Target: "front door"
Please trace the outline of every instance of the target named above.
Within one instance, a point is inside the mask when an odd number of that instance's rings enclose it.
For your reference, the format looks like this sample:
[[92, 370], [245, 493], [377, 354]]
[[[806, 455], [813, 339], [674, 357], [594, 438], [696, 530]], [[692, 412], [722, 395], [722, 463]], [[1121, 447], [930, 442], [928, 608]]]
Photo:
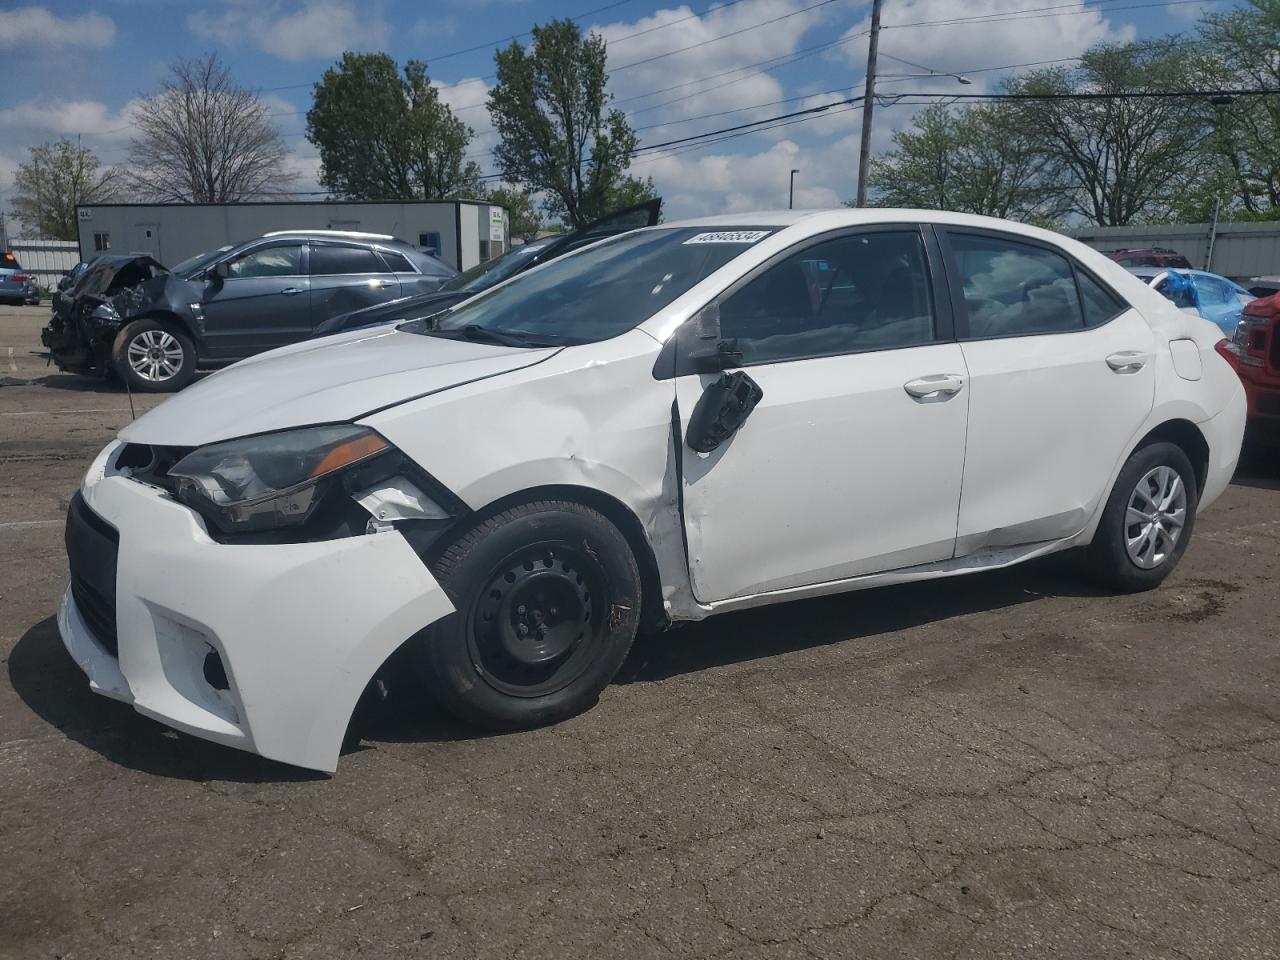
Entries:
[[1108, 491], [1111, 474], [1151, 411], [1154, 395], [1155, 342], [1151, 328], [1142, 317], [1089, 272], [1053, 247], [1011, 235], [950, 229], [941, 233], [950, 251], [955, 302], [962, 304], [956, 325], [970, 379], [968, 439], [958, 531], [957, 554], [1061, 539], [1079, 533]]
[[[763, 390], [763, 397], [738, 432], [709, 453], [699, 453], [682, 443], [683, 512], [694, 592], [699, 601], [709, 602], [820, 583], [952, 557], [965, 445], [967, 377], [960, 348], [952, 339], [944, 285], [935, 283], [919, 228], [907, 226], [848, 232], [811, 242], [769, 264], [720, 300], [721, 335], [742, 354], [739, 366]], [[691, 415], [705, 389], [722, 374], [689, 374], [677, 377], [677, 403], [685, 437]]]
[[303, 244], [299, 241], [283, 241], [255, 246], [224, 261], [225, 276], [206, 279], [200, 306], [204, 316], [207, 357], [217, 360], [240, 359], [289, 342], [288, 331], [307, 325], [311, 307], [309, 285], [303, 261]]

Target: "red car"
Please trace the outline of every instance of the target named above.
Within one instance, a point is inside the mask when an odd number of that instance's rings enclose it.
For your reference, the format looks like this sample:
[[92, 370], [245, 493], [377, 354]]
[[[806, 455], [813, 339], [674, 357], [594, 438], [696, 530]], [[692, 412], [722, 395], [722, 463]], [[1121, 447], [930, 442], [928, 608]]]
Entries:
[[1146, 267], [1192, 269], [1192, 265], [1187, 257], [1176, 251], [1168, 248], [1154, 247], [1152, 248], [1128, 248], [1106, 251], [1104, 255], [1125, 267]]
[[1245, 304], [1241, 319], [1232, 338], [1222, 340], [1218, 345], [1218, 350], [1236, 370], [1244, 384], [1248, 400], [1248, 415], [1251, 423], [1257, 425], [1267, 424], [1280, 429], [1280, 293]]

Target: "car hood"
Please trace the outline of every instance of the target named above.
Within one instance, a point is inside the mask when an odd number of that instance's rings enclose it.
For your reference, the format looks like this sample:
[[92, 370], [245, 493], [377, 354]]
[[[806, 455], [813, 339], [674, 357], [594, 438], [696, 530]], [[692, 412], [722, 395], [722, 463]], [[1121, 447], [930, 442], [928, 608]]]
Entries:
[[119, 434], [123, 441], [170, 446], [195, 446], [226, 439], [313, 424], [350, 421], [380, 409], [456, 386], [530, 366], [554, 355], [560, 348], [516, 348], [379, 329], [354, 331], [317, 341], [310, 341], [255, 356], [199, 381], [126, 426]]

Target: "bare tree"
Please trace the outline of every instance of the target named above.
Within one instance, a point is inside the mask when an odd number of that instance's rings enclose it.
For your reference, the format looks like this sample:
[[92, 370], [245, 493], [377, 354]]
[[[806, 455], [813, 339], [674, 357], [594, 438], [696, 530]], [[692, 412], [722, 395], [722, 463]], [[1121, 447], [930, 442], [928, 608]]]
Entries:
[[13, 211], [30, 236], [73, 241], [77, 236], [76, 204], [109, 201], [117, 198], [120, 178], [115, 168], [103, 170], [95, 153], [66, 138], [29, 148], [30, 161], [19, 165], [14, 181]]
[[162, 202], [223, 203], [280, 196], [296, 177], [284, 167], [289, 151], [275, 126], [269, 121], [267, 105], [254, 92], [236, 84], [215, 53], [195, 61], [176, 60], [161, 92], [145, 101], [137, 114], [138, 135], [130, 143], [130, 183], [143, 198]]

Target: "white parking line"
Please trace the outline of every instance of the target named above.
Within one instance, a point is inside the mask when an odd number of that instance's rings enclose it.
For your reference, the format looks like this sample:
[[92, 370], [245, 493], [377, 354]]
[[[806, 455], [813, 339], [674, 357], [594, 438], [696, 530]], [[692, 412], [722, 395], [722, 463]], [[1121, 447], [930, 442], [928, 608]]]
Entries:
[[15, 372], [18, 370], [14, 356], [14, 348], [9, 346], [8, 351], [9, 367], [10, 371]]
[[78, 414], [118, 413], [123, 414], [129, 413], [128, 408], [93, 408], [91, 409], [56, 410], [43, 411], [45, 410], [28, 411], [6, 412], [0, 413], [0, 415], [8, 417], [43, 416]]
[[40, 520], [0, 522], [0, 529], [14, 529], [56, 526], [62, 525], [65, 521], [60, 520]]

